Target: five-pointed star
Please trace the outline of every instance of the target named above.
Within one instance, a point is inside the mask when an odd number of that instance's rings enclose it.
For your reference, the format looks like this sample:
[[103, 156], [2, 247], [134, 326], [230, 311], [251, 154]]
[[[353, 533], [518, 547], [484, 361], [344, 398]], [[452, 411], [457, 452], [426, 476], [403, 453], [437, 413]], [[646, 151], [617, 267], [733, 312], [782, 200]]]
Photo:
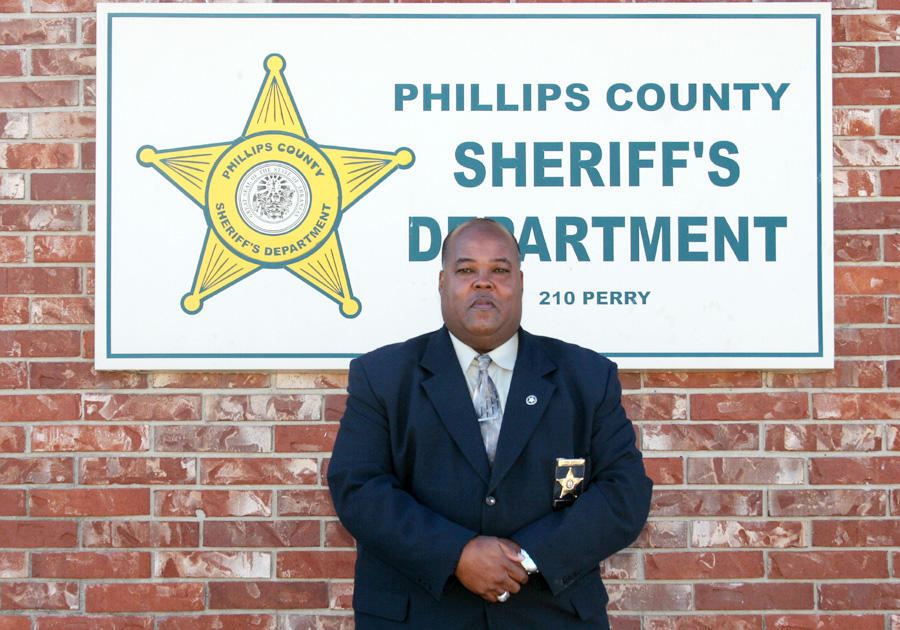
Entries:
[[573, 472], [573, 468], [569, 467], [567, 474], [564, 478], [555, 480], [561, 485], [561, 490], [559, 498], [562, 498], [569, 494], [574, 492], [580, 482], [583, 481], [583, 477], [576, 477]]

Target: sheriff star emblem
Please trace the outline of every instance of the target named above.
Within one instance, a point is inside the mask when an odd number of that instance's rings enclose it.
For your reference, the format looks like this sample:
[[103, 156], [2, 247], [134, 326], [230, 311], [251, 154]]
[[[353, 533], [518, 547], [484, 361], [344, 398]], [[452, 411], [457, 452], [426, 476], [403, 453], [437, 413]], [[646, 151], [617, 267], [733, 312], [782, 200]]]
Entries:
[[309, 138], [283, 74], [285, 63], [282, 57], [274, 53], [265, 59], [266, 75], [242, 135], [233, 141], [158, 151], [152, 146], [140, 147], [136, 158], [142, 165], [154, 168], [203, 209], [208, 228], [191, 290], [183, 298], [180, 305], [187, 314], [198, 313], [206, 299], [262, 268], [284, 268], [339, 304], [340, 314], [349, 318], [359, 314], [361, 303], [353, 296], [337, 230], [340, 217], [356, 201], [398, 168], [409, 168], [415, 159], [411, 150], [402, 148], [393, 153], [316, 144]]

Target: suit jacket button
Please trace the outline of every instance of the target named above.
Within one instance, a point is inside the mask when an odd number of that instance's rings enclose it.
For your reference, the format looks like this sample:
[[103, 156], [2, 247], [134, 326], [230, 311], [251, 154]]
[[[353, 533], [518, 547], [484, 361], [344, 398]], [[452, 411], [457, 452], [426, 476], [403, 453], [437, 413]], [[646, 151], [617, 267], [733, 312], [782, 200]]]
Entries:
[[485, 498], [485, 504], [488, 506], [494, 506], [496, 503], [496, 499], [494, 496], [490, 495]]

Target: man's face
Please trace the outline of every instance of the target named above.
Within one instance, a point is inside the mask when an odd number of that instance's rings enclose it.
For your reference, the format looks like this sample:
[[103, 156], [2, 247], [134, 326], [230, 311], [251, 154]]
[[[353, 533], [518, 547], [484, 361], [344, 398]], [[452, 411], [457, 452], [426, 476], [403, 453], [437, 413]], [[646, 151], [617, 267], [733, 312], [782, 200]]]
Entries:
[[466, 344], [481, 353], [489, 352], [509, 339], [517, 330], [521, 320], [523, 281], [519, 258], [512, 236], [502, 226], [476, 224], [464, 227], [453, 236], [447, 246], [445, 265], [439, 276], [439, 288], [442, 316], [449, 331]]

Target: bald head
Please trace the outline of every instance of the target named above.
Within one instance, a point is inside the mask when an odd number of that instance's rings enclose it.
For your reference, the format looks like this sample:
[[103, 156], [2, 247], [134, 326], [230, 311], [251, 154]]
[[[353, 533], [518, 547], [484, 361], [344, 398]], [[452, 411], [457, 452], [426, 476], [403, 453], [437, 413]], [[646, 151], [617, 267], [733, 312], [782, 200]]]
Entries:
[[501, 234], [509, 239], [515, 249], [517, 260], [521, 260], [521, 255], [518, 243], [510, 231], [505, 228], [502, 224], [492, 219], [486, 218], [475, 218], [458, 225], [452, 230], [447, 235], [443, 241], [441, 251], [441, 256], [442, 268], [446, 268], [448, 252], [450, 248], [452, 240], [468, 229], [479, 227], [490, 230], [495, 229]]

